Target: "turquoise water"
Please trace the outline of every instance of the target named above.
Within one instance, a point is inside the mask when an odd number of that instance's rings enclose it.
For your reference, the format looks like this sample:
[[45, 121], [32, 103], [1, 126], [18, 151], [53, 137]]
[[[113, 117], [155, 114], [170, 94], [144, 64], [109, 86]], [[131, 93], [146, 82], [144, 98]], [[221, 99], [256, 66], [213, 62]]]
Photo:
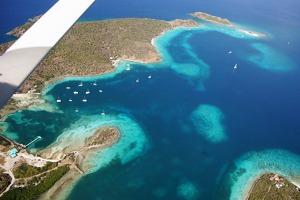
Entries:
[[[240, 2], [240, 12], [234, 7], [230, 15], [220, 4], [213, 10], [212, 3], [205, 3], [204, 8], [213, 13], [225, 14], [242, 23], [248, 22], [252, 25], [244, 28], [265, 33], [268, 38], [258, 38], [247, 36], [244, 32], [206, 23], [204, 28], [185, 29], [181, 28], [167, 33], [154, 42], [165, 62], [146, 65], [138, 63], [130, 63], [130, 71], [126, 70], [126, 62], [120, 63], [115, 73], [100, 77], [86, 78], [69, 78], [48, 88], [44, 93], [50, 103], [59, 108], [59, 112], [49, 112], [41, 110], [30, 110], [22, 111], [8, 117], [6, 121], [11, 125], [5, 134], [25, 144], [38, 135], [44, 138], [30, 147], [41, 149], [61, 141], [73, 141], [72, 138], [86, 137], [97, 127], [111, 125], [118, 127], [121, 132], [121, 140], [110, 148], [97, 152], [85, 163], [91, 170], [75, 186], [67, 199], [187, 199], [240, 199], [245, 187], [261, 173], [271, 171], [285, 175], [290, 179], [299, 179], [300, 174], [299, 121], [300, 100], [299, 57], [299, 16], [294, 1], [286, 3], [280, 1], [270, 7], [267, 2], [254, 4], [247, 2]], [[185, 10], [192, 11], [200, 8], [187, 6], [174, 13], [181, 17]], [[252, 8], [254, 13], [251, 18], [242, 11]], [[156, 17], [163, 15], [158, 8]], [[86, 16], [91, 16], [94, 7]], [[227, 0], [230, 5], [238, 4]], [[169, 18], [173, 15], [168, 14], [164, 17]], [[61, 103], [55, 101], [59, 96]], [[281, 14], [279, 19], [274, 13]], [[286, 10], [278, 9], [285, 6]], [[83, 86], [78, 86], [82, 80]]]
[[[112, 199], [202, 199], [235, 199], [241, 192], [239, 188], [259, 173], [273, 169], [265, 166], [277, 166], [276, 170], [288, 175], [300, 175], [298, 169], [294, 168], [300, 159], [292, 153], [284, 152], [284, 158], [290, 158], [292, 167], [288, 164], [280, 165], [283, 157], [271, 150], [260, 151], [271, 148], [281, 148], [299, 153], [296, 131], [298, 124], [292, 113], [286, 114], [286, 109], [294, 109], [299, 98], [290, 93], [288, 85], [297, 80], [298, 69], [294, 61], [277, 50], [267, 51], [272, 49], [263, 38], [245, 37], [238, 37], [239, 31], [229, 30], [230, 34], [219, 28], [213, 26], [208, 28], [180, 29], [166, 33], [155, 42], [165, 62], [147, 65], [136, 63], [130, 63], [130, 70], [126, 70], [127, 62], [121, 62], [114, 74], [91, 78], [70, 78], [52, 86], [44, 92], [50, 102], [59, 108], [60, 112], [33, 111], [27, 110], [11, 115], [6, 121], [11, 124], [6, 134], [21, 142], [29, 141], [40, 134], [44, 139], [31, 148], [45, 148], [56, 140], [85, 137], [94, 129], [101, 126], [112, 125], [121, 129], [122, 140], [110, 148], [105, 149], [94, 155], [85, 165], [92, 169], [76, 185], [68, 198], [73, 199], [89, 198]], [[233, 183], [228, 174], [236, 174], [235, 168], [244, 168], [249, 174]], [[257, 154], [266, 156], [264, 169], [256, 167]], [[238, 162], [232, 162], [245, 153], [251, 157], [244, 162], [242, 156]], [[222, 41], [222, 43], [212, 43], [208, 41]], [[281, 87], [288, 88], [285, 90], [276, 90]], [[238, 69], [232, 68], [238, 62]], [[59, 96], [61, 103], [55, 102]], [[85, 185], [94, 185], [87, 189]], [[259, 152], [246, 153], [251, 150]], [[229, 192], [231, 184], [233, 193]], [[79, 86], [82, 81], [83, 86]], [[286, 107], [282, 108], [283, 103]]]

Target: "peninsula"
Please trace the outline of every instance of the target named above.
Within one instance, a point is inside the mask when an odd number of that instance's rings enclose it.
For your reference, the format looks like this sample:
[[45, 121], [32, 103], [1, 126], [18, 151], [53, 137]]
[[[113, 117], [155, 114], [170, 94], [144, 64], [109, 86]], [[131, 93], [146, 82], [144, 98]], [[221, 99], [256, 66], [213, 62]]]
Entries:
[[300, 199], [300, 188], [299, 188], [280, 175], [271, 173], [266, 173], [268, 174], [264, 174], [257, 179], [253, 184], [248, 195], [247, 200], [264, 199], [280, 199], [293, 200]]
[[[87, 22], [80, 22], [75, 24], [24, 83], [20, 89], [20, 94], [15, 95], [5, 107], [0, 110], [0, 118], [4, 119], [5, 116], [18, 110], [27, 108], [29, 105], [43, 102], [39, 97], [39, 93], [43, 88], [45, 83], [50, 84], [65, 77], [74, 76], [95, 76], [114, 71], [118, 61], [122, 59], [145, 63], [158, 62], [162, 60], [152, 43], [152, 39], [160, 35], [166, 31], [179, 27], [196, 27], [200, 24], [193, 20], [177, 20], [169, 21], [146, 19], [128, 18], [130, 19], [121, 19]], [[72, 183], [73, 179], [77, 177], [86, 170], [81, 167], [82, 160], [86, 152], [101, 148], [107, 147], [118, 141], [120, 134], [116, 128], [110, 127], [106, 127], [103, 129], [96, 130], [92, 137], [86, 138], [85, 142], [83, 146], [78, 146], [76, 151], [70, 151], [60, 152], [66, 156], [59, 160], [47, 160], [42, 157], [51, 157], [51, 151], [47, 148], [38, 155], [34, 155], [22, 149], [17, 162], [10, 160], [9, 155], [6, 153], [15, 146], [7, 141], [3, 140], [1, 150], [0, 160], [1, 188], [1, 193], [5, 191], [3, 198], [15, 191], [25, 190], [21, 188], [31, 188], [40, 184], [43, 177], [53, 173], [58, 173], [55, 180], [51, 180], [51, 184], [42, 192], [48, 191], [41, 197], [55, 199], [57, 191], [61, 190], [62, 186]], [[191, 15], [197, 18], [228, 26], [233, 25], [227, 20], [207, 14], [198, 12]], [[30, 26], [26, 25], [26, 28], [21, 27], [9, 33], [18, 36]], [[10, 42], [0, 45], [0, 55], [14, 43]], [[26, 177], [19, 177], [17, 174], [25, 168], [31, 173]], [[7, 167], [7, 163], [12, 164]]]
[[[40, 97], [40, 92], [43, 88], [45, 82], [50, 81], [50, 84], [64, 77], [75, 76], [88, 76], [99, 75], [113, 71], [118, 60], [123, 59], [146, 63], [162, 61], [152, 43], [152, 39], [160, 35], [165, 31], [180, 27], [196, 27], [200, 24], [192, 20], [174, 20], [169, 22], [160, 20], [144, 19], [131, 19], [123, 19], [76, 23], [49, 54], [24, 83], [20, 89], [19, 94], [15, 94], [5, 107], [0, 110], [0, 116], [3, 120], [9, 114], [16, 112], [17, 110], [24, 109], [33, 104], [41, 104], [45, 101]], [[119, 140], [120, 136], [119, 129], [112, 127], [105, 127], [98, 130], [97, 129], [93, 135], [83, 139], [84, 143], [75, 145], [74, 148], [67, 148], [56, 153], [63, 155], [61, 159], [47, 159], [56, 156], [52, 154], [51, 147], [45, 149], [34, 154], [18, 146], [11, 141], [1, 138], [2, 143], [0, 154], [0, 182], [1, 186], [0, 199], [15, 199], [24, 196], [32, 198], [55, 198], [62, 194], [61, 186], [73, 183], [81, 177], [84, 172], [89, 170], [82, 165], [87, 153], [107, 147], [113, 144]], [[30, 20], [24, 25], [13, 30], [8, 33], [19, 38], [39, 17]], [[13, 43], [13, 41], [0, 45], [0, 55], [2, 55]], [[10, 157], [10, 150], [16, 152], [16, 157]], [[0, 131], [5, 131], [5, 127], [0, 126]]]
[[[88, 152], [110, 146], [119, 140], [120, 136], [118, 129], [111, 127], [104, 127], [95, 131], [93, 135], [85, 139], [85, 142], [83, 146], [79, 145], [76, 151], [68, 152], [64, 152], [65, 156], [61, 159], [56, 160], [52, 159], [45, 159], [41, 152], [39, 155], [35, 155], [5, 139], [7, 138], [0, 137], [0, 184], [0, 199], [21, 199], [25, 197], [28, 199], [35, 199], [50, 188], [60, 179], [64, 176], [64, 179], [59, 181], [64, 183], [68, 179], [73, 179], [82, 176], [85, 172], [86, 169], [81, 165], [83, 159]], [[53, 196], [57, 192], [58, 188], [56, 188], [54, 194], [49, 194], [49, 190], [47, 195]], [[12, 155], [11, 151], [14, 151], [16, 155]]]
[[232, 26], [232, 24], [228, 19], [224, 18], [223, 18], [216, 16], [201, 12], [194, 12], [196, 13], [191, 13], [190, 15], [196, 18], [200, 19], [204, 21], [208, 21], [210, 22], [219, 24], [228, 26]]
[[[162, 61], [154, 46], [151, 43], [152, 39], [160, 35], [165, 31], [180, 27], [196, 27], [200, 24], [193, 20], [179, 20], [168, 21], [148, 19], [129, 18], [127, 19], [122, 19], [76, 23], [61, 40], [24, 83], [20, 89], [20, 93], [26, 94], [24, 96], [33, 96], [27, 92], [38, 93], [43, 89], [45, 81], [50, 84], [65, 77], [76, 76], [93, 76], [111, 72], [115, 70], [115, 64], [121, 59], [145, 63], [156, 62]], [[0, 118], [1, 118], [20, 109], [26, 108], [20, 105], [20, 101], [13, 97], [6, 106], [0, 110]], [[0, 45], [0, 55], [14, 43], [10, 42]], [[17, 29], [9, 33], [22, 33], [25, 27], [17, 27]], [[27, 98], [27, 106], [32, 104]], [[26, 24], [25, 28], [30, 28]]]

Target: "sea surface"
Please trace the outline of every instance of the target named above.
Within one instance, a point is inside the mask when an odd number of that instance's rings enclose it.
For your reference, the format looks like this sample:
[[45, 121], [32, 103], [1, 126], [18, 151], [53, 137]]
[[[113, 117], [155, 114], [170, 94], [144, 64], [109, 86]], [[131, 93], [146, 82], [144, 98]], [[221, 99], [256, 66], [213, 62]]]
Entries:
[[[68, 199], [130, 200], [139, 199], [184, 199], [188, 200], [205, 199], [241, 199], [246, 189], [259, 174], [269, 171], [282, 174], [291, 180], [300, 182], [300, 69], [300, 36], [300, 3], [295, 0], [263, 1], [228, 0], [222, 1], [200, 1], [116, 0], [108, 1], [98, 0], [83, 16], [80, 21], [133, 17], [143, 17], [166, 20], [192, 18], [186, 14], [201, 11], [227, 18], [243, 29], [247, 29], [265, 34], [263, 38], [250, 36], [236, 28], [223, 27], [200, 21], [203, 26], [190, 29], [182, 28], [167, 32], [155, 40], [155, 45], [164, 61], [160, 63], [146, 64], [123, 61], [118, 66], [116, 72], [102, 76], [86, 78], [69, 78], [48, 88], [44, 93], [50, 105], [58, 108], [60, 112], [53, 112], [35, 108], [15, 113], [6, 119], [9, 127], [5, 134], [21, 143], [26, 143], [39, 135], [44, 138], [30, 147], [34, 149], [42, 149], [69, 135], [80, 135], [97, 127], [109, 125], [118, 127], [121, 132], [121, 140], [111, 147], [98, 152], [89, 162], [93, 167], [92, 171], [79, 180], [69, 194]], [[27, 1], [5, 0], [0, 2], [0, 41], [5, 42], [14, 39], [5, 35], [13, 27], [22, 24], [29, 18], [44, 12], [52, 6], [56, 1]], [[61, 103], [55, 102], [59, 98]]]

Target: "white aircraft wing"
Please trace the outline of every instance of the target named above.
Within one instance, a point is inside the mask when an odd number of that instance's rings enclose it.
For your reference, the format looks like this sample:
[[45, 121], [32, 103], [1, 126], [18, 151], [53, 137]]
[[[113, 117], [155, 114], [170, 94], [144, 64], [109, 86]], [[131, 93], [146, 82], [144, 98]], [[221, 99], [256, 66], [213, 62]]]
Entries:
[[72, 26], [85, 11], [92, 5], [95, 0], [60, 0], [51, 8], [27, 31], [0, 57], [0, 107], [1, 109], [10, 98], [18, 89], [24, 81], [60, 39]]

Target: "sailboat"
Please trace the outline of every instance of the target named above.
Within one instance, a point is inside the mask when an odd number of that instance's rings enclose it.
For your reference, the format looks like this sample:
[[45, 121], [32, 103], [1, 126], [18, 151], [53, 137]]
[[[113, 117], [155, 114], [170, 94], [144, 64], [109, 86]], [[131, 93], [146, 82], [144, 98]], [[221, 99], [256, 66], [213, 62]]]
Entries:
[[235, 64], [234, 69], [237, 69], [237, 64]]
[[151, 73], [148, 77], [148, 79], [151, 79], [152, 78]]
[[100, 89], [99, 92], [102, 93], [104, 91]]
[[72, 92], [76, 95], [78, 94], [78, 91], [76, 91]]
[[71, 88], [68, 86], [65, 88], [69, 90]]
[[136, 79], [137, 84], [139, 81], [139, 79]]
[[81, 86], [79, 87], [83, 86], [83, 82], [81, 81], [78, 86]]
[[70, 96], [69, 102], [72, 102], [72, 100]]
[[87, 102], [87, 99], [84, 97], [85, 98], [81, 101], [86, 102]]
[[126, 70], [129, 71], [130, 69], [130, 64], [127, 64], [127, 66]]
[[87, 88], [86, 94], [90, 94], [89, 88], [88, 90]]
[[92, 84], [95, 86], [97, 85], [96, 81]]
[[62, 102], [60, 101], [62, 100], [58, 97], [56, 101], [58, 103]]
[[106, 116], [105, 115], [104, 109], [101, 113], [102, 116]]

